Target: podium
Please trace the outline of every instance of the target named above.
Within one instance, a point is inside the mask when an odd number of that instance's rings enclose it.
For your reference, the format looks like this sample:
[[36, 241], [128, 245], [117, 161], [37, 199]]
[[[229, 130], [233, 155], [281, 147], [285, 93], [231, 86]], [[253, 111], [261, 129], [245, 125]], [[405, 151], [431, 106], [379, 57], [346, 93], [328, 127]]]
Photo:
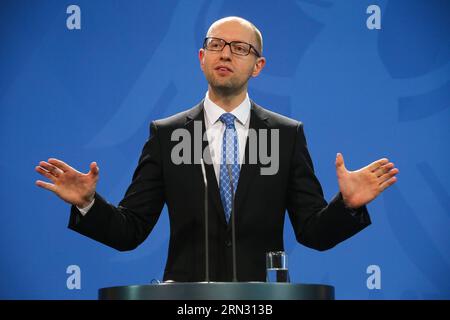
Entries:
[[255, 282], [197, 282], [195, 283], [165, 283], [146, 285], [137, 285], [112, 287], [99, 289], [99, 300], [334, 300], [334, 287], [329, 285], [311, 284], [275, 283]]

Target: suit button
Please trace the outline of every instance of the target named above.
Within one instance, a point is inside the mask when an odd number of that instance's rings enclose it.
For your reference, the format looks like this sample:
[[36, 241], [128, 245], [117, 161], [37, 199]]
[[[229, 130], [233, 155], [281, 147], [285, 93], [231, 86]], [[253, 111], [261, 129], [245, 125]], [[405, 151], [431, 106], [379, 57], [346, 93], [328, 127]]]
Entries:
[[225, 243], [227, 247], [231, 247], [232, 245], [231, 241], [227, 240]]

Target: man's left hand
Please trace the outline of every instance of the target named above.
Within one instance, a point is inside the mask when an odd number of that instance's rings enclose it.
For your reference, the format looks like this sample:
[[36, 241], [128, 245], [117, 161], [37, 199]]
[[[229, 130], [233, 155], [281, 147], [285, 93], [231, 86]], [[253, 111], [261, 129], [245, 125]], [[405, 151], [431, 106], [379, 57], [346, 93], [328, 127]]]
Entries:
[[376, 161], [365, 167], [355, 171], [348, 171], [345, 166], [342, 154], [338, 153], [336, 159], [336, 171], [338, 179], [339, 188], [346, 206], [350, 208], [358, 208], [368, 203], [378, 196], [382, 192], [397, 181], [395, 175], [399, 173], [398, 169], [394, 167], [394, 164], [385, 158]]

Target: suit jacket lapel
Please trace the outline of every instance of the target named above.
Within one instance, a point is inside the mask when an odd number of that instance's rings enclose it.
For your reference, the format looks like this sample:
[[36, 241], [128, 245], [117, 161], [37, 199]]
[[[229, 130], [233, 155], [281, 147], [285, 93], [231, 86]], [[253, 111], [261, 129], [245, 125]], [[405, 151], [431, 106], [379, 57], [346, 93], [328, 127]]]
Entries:
[[[249, 187], [255, 175], [260, 172], [261, 165], [259, 160], [255, 163], [249, 163], [249, 138], [247, 135], [244, 162], [241, 167], [239, 179], [235, 197], [235, 212], [238, 212], [244, 202]], [[206, 149], [205, 156], [210, 158], [205, 162], [205, 168], [208, 184], [208, 191], [210, 198], [215, 206], [219, 215], [219, 221], [226, 226], [227, 224], [218, 186], [217, 180], [209, 151], [209, 144], [207, 139], [202, 140], [202, 155]], [[186, 119], [186, 127], [190, 133], [192, 138], [192, 150], [194, 150], [194, 139], [196, 139], [194, 132], [194, 125], [195, 121], [200, 121], [202, 128], [202, 138], [206, 130], [205, 123], [203, 101], [188, 112]], [[249, 128], [257, 133], [257, 140], [259, 144], [259, 139], [258, 135], [259, 129], [268, 129], [265, 121], [268, 117], [264, 110], [251, 101], [250, 121]], [[194, 166], [202, 181], [203, 181], [201, 168], [201, 164], [195, 164]]]
[[[186, 127], [189, 131], [193, 139], [191, 139], [192, 147], [192, 152], [194, 149], [194, 139], [200, 139], [194, 135], [194, 123], [197, 121], [201, 122], [202, 130], [201, 130], [203, 138], [205, 135], [205, 140], [202, 139], [202, 155], [209, 158], [204, 160], [207, 179], [209, 196], [217, 210], [216, 211], [219, 215], [219, 220], [223, 225], [227, 224], [218, 186], [213, 164], [212, 164], [208, 141], [206, 138], [205, 133], [206, 129], [205, 122], [203, 100], [187, 114], [186, 121]], [[195, 169], [200, 176], [203, 182], [203, 176], [201, 167], [197, 159], [194, 163]]]
[[[255, 163], [249, 163], [249, 150], [250, 145], [249, 140], [249, 136], [247, 136], [246, 142], [244, 163], [242, 164], [237, 188], [235, 196], [235, 212], [241, 213], [239, 210], [244, 202], [249, 187], [254, 178], [254, 176], [260, 172], [261, 165], [259, 160]], [[266, 129], [268, 128], [265, 122], [267, 116], [263, 109], [258, 106], [251, 100], [251, 108], [249, 130], [255, 130], [257, 136], [257, 140], [259, 144], [259, 137], [258, 135], [259, 129]], [[254, 150], [259, 150], [257, 149], [253, 146]]]

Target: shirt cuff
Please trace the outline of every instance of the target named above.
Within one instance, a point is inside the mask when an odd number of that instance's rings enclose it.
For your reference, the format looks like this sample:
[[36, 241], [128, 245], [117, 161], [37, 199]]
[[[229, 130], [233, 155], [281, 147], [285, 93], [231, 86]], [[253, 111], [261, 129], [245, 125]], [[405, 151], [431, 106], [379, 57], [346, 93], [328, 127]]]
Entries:
[[345, 208], [350, 215], [354, 217], [361, 213], [361, 208], [364, 206], [362, 206], [358, 208], [352, 208], [347, 206], [344, 201], [341, 193], [339, 193], [339, 197], [342, 202], [343, 203]]
[[83, 208], [81, 208], [77, 206], [76, 206], [79, 211], [80, 211], [81, 215], [85, 216], [94, 204], [95, 200], [95, 197], [91, 202], [90, 204]]

